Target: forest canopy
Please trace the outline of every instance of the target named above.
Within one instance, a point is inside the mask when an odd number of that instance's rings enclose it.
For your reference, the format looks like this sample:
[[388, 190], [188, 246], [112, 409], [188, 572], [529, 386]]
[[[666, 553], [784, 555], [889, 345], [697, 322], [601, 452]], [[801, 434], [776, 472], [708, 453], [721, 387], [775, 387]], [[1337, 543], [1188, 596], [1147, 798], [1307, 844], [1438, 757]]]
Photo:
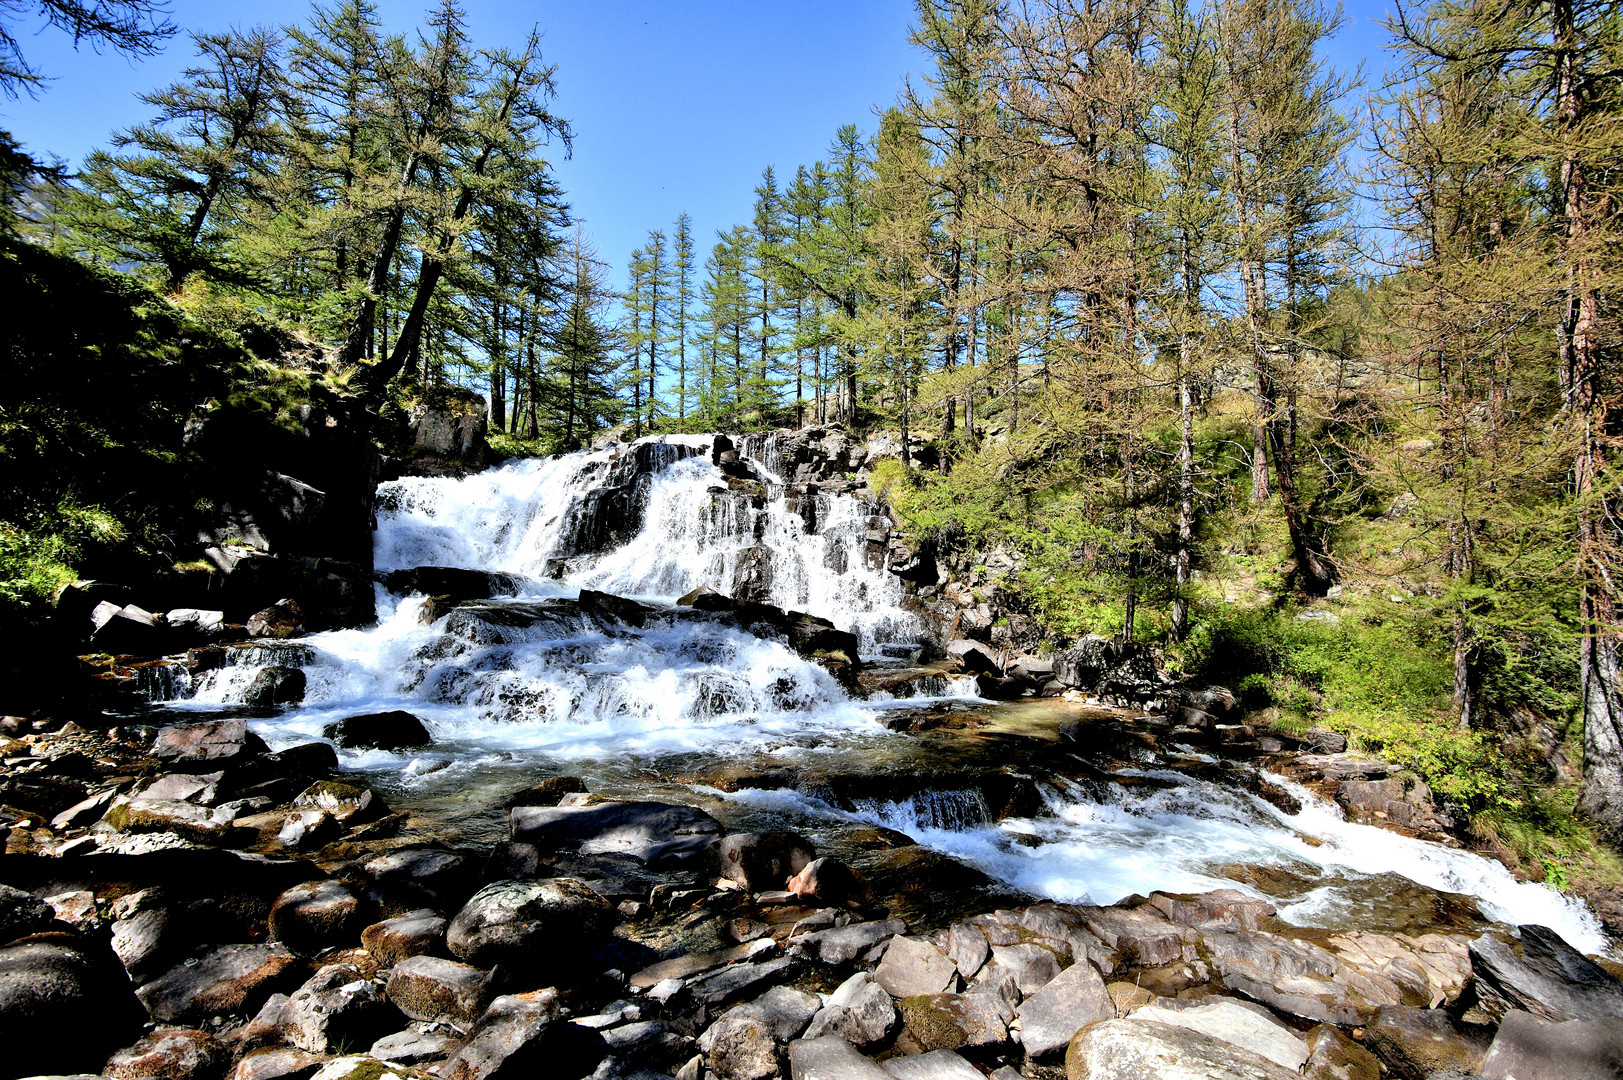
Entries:
[[913, 39], [929, 66], [872, 119], [833, 131], [822, 159], [760, 173], [750, 219], [705, 238], [685, 215], [653, 228], [617, 274], [572, 219], [552, 165], [571, 145], [537, 35], [504, 48], [474, 46], [457, 0], [443, 0], [411, 35], [388, 32], [367, 0], [340, 0], [293, 26], [190, 36], [194, 59], [179, 82], [144, 95], [151, 119], [117, 134], [71, 178], [34, 177], [13, 203], [18, 238], [132, 276], [205, 325], [264, 319], [322, 358], [333, 384], [375, 403], [451, 383], [484, 393], [501, 447], [549, 453], [647, 433], [840, 425], [900, 432], [901, 458], [868, 478], [902, 522], [944, 553], [963, 552], [986, 590], [1002, 590], [1032, 645], [1098, 632], [1159, 639], [1187, 673], [1246, 683], [1259, 702], [1311, 720], [1328, 714], [1420, 763], [1444, 792], [1480, 808], [1506, 798], [1487, 729], [1533, 714], [1582, 739], [1581, 811], [1623, 837], [1623, 680], [1618, 653], [1618, 305], [1623, 22], [1614, 6], [1578, 0], [1500, 4], [1436, 0], [1395, 9], [1388, 79], [1376, 87], [1324, 60], [1344, 15], [1320, 0], [918, 0]]

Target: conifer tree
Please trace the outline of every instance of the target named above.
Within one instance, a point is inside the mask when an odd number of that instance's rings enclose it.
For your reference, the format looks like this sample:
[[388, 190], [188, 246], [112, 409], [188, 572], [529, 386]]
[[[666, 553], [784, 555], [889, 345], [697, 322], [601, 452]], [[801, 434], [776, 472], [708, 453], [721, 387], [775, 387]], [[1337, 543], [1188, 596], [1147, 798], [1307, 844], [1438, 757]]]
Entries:
[[694, 252], [690, 215], [683, 213], [676, 219], [672, 240], [671, 283], [673, 304], [671, 341], [676, 355], [677, 377], [676, 400], [679, 421], [683, 422], [687, 419], [690, 401], [688, 355], [690, 314], [694, 300]]

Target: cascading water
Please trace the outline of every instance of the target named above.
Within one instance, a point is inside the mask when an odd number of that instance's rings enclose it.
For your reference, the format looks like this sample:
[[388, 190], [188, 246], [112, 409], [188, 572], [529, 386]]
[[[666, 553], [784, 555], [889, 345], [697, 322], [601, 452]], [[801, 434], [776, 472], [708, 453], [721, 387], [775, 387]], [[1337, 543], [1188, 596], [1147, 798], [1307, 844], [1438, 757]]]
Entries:
[[[587, 588], [666, 604], [700, 586], [826, 617], [857, 634], [863, 651], [920, 639], [923, 628], [902, 606], [901, 583], [865, 557], [870, 508], [850, 494], [791, 494], [781, 483], [733, 483], [707, 458], [708, 437], [648, 438], [625, 447], [519, 462], [464, 479], [406, 478], [380, 487], [375, 559], [379, 572], [434, 565], [513, 574], [513, 597], [469, 604], [425, 623], [423, 600], [379, 592], [377, 626], [305, 638], [305, 656], [274, 661], [253, 650], [235, 650], [224, 667], [199, 679], [191, 703], [218, 706], [241, 701], [261, 665], [278, 661], [302, 668], [308, 682], [303, 706], [265, 725], [271, 738], [319, 737], [323, 725], [342, 714], [400, 708], [420, 715], [447, 749], [487, 746], [565, 756], [669, 752], [703, 746], [754, 747], [790, 733], [877, 725], [828, 672], [781, 643], [724, 623], [683, 618], [684, 611], [666, 607], [645, 627], [595, 619], [556, 603]], [[355, 764], [380, 764], [388, 755], [350, 755]]]
[[[154, 673], [147, 688], [155, 699], [192, 693], [174, 708], [217, 709], [241, 701], [264, 665], [298, 666], [308, 682], [304, 703], [255, 724], [274, 747], [320, 738], [328, 722], [357, 713], [404, 708], [426, 721], [435, 744], [418, 752], [342, 751], [343, 762], [408, 790], [453, 791], [495, 769], [563, 764], [602, 777], [629, 759], [639, 779], [658, 760], [685, 776], [704, 762], [749, 757], [796, 769], [835, 761], [882, 774], [889, 753], [929, 753], [883, 729], [886, 709], [921, 706], [879, 694], [857, 702], [830, 673], [782, 643], [669, 603], [698, 587], [822, 616], [857, 635], [863, 654], [903, 651], [925, 635], [871, 535], [885, 523], [861, 498], [783, 483], [788, 465], [781, 438], [746, 437], [740, 451], [754, 477], [730, 476], [710, 460], [710, 437], [669, 436], [606, 450], [515, 463], [462, 479], [407, 478], [379, 488], [375, 560], [380, 573], [434, 565], [505, 573], [506, 598], [465, 603], [425, 620], [428, 600], [379, 590], [377, 625], [316, 635], [297, 642], [227, 650], [224, 667], [189, 679]], [[1044, 776], [1045, 813], [997, 822], [978, 790], [952, 788], [869, 796], [837, 806], [793, 790], [748, 790], [727, 797], [740, 805], [809, 821], [884, 824], [1038, 896], [1107, 903], [1134, 892], [1189, 891], [1236, 885], [1223, 868], [1262, 865], [1289, 871], [1302, 887], [1274, 895], [1284, 918], [1312, 925], [1347, 924], [1360, 892], [1393, 872], [1429, 888], [1472, 895], [1494, 918], [1550, 925], [1587, 952], [1605, 946], [1593, 915], [1551, 889], [1517, 882], [1495, 862], [1344, 821], [1338, 809], [1279, 778], [1304, 804], [1291, 816], [1249, 794], [1162, 768], [1149, 753], [1103, 788], [1071, 782], [1060, 770]], [[584, 588], [657, 602], [641, 627], [596, 615], [572, 599]], [[964, 693], [968, 680], [951, 680], [940, 697]]]

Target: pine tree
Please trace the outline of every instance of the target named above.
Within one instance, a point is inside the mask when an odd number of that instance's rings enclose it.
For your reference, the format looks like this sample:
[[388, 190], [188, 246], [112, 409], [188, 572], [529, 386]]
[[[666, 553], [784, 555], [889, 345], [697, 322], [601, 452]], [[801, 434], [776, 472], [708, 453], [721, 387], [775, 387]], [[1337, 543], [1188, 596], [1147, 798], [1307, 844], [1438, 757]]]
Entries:
[[113, 263], [131, 262], [156, 267], [166, 288], [174, 292], [194, 271], [216, 280], [241, 282], [250, 278], [253, 270], [233, 257], [231, 222], [252, 212], [252, 205], [266, 196], [269, 166], [282, 147], [283, 76], [279, 65], [280, 36], [267, 30], [192, 36], [199, 61], [185, 71], [181, 81], [141, 98], [158, 111], [153, 120], [112, 137], [117, 153], [97, 151], [88, 156], [83, 181], [86, 198], [75, 200], [68, 210], [70, 223], [90, 253]]
[[683, 213], [676, 220], [672, 239], [671, 286], [674, 305], [671, 341], [676, 353], [677, 375], [676, 401], [679, 421], [685, 425], [690, 403], [688, 356], [690, 312], [694, 301], [694, 252], [690, 215]]

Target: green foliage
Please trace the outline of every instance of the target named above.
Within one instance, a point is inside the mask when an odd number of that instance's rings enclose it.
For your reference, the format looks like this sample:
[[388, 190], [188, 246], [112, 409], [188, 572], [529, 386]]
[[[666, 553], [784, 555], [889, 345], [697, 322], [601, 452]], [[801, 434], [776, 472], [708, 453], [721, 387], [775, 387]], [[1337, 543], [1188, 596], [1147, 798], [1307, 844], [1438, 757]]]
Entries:
[[130, 576], [171, 562], [175, 532], [191, 507], [179, 504], [188, 489], [184, 452], [184, 421], [206, 402], [241, 397], [270, 365], [248, 352], [241, 343], [258, 335], [253, 319], [237, 331], [216, 312], [211, 328], [131, 280], [28, 245], [0, 241], [0, 289], [14, 304], [0, 331], [0, 360], [8, 374], [0, 384], [0, 593], [8, 602], [35, 602], [49, 597], [61, 583], [81, 575]]

